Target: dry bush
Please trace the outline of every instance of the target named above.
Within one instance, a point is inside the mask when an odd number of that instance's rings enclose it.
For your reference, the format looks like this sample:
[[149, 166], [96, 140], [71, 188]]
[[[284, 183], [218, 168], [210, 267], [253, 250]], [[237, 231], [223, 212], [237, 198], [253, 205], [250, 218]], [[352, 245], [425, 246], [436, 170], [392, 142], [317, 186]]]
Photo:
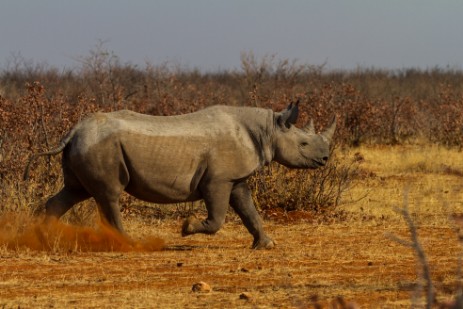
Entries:
[[461, 149], [463, 146], [463, 94], [457, 91], [447, 84], [439, 85], [438, 91], [439, 91], [437, 102], [427, 102], [429, 113], [427, 120], [428, 121], [429, 139], [434, 142], [442, 144], [446, 146], [456, 146]]
[[0, 98], [0, 124], [0, 135], [2, 160], [0, 160], [0, 198], [5, 202], [0, 205], [0, 210], [21, 210], [31, 207], [33, 211], [44, 198], [57, 190], [61, 183], [59, 157], [51, 157], [36, 163], [37, 171], [33, 173], [28, 184], [24, 183], [21, 175], [31, 154], [47, 150], [55, 146], [65, 133], [84, 115], [95, 110], [95, 106], [91, 103], [83, 103], [72, 105], [68, 104], [63, 96], [59, 95], [49, 98], [44, 87], [37, 81], [26, 85], [27, 92], [16, 101]]
[[252, 189], [254, 199], [258, 208], [265, 210], [279, 208], [287, 211], [300, 210], [309, 211], [321, 214], [329, 214], [334, 212], [340, 203], [344, 193], [351, 187], [359, 170], [357, 162], [343, 163], [335, 157], [332, 152], [332, 157], [326, 166], [313, 170], [307, 170], [289, 169], [283, 166], [277, 164], [273, 164], [258, 172], [250, 178], [249, 184]]

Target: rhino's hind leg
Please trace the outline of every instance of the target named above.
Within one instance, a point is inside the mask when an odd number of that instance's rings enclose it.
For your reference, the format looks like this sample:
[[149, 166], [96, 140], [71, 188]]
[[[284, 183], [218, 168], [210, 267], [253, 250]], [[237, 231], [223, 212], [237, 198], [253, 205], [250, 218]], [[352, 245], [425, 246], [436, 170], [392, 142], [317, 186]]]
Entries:
[[231, 193], [230, 204], [235, 211], [240, 217], [247, 229], [254, 237], [252, 248], [257, 249], [272, 249], [275, 245], [274, 241], [266, 235], [263, 229], [262, 221], [253, 203], [251, 193], [245, 181], [235, 184]]
[[62, 190], [52, 197], [46, 202], [46, 217], [49, 218], [53, 217], [58, 218], [62, 216], [71, 208], [76, 204], [91, 197], [84, 189], [77, 189], [64, 186]]
[[182, 236], [185, 236], [197, 233], [214, 234], [221, 228], [224, 223], [229, 204], [228, 202], [232, 185], [228, 183], [208, 185], [203, 189], [203, 197], [207, 208], [208, 216], [204, 221], [200, 221], [192, 217], [188, 218], [184, 223], [182, 229]]
[[97, 204], [100, 217], [103, 221], [122, 233], [124, 232], [120, 213], [119, 200], [120, 196], [128, 184], [130, 179], [128, 170], [123, 160], [122, 147], [111, 139], [107, 139], [90, 149], [80, 160], [84, 160], [89, 162], [74, 170], [81, 183], [95, 200]]
[[119, 232], [124, 233], [120, 211], [119, 202], [119, 193], [114, 195], [104, 196], [96, 196], [95, 199], [98, 205], [101, 219], [111, 226], [119, 231]]

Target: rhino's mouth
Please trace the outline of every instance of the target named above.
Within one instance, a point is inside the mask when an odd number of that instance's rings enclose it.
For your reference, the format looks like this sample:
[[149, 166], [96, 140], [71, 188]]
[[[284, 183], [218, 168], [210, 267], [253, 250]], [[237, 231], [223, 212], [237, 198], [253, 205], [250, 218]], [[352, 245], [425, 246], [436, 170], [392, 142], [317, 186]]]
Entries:
[[321, 167], [326, 165], [324, 161], [320, 160], [312, 159], [312, 161], [314, 168], [316, 168]]

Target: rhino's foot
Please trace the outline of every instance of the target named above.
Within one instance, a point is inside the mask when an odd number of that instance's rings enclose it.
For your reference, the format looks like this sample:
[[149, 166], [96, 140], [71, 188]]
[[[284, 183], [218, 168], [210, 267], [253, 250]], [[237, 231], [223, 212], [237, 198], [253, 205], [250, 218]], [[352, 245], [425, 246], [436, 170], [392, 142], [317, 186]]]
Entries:
[[190, 235], [195, 234], [197, 230], [197, 226], [199, 226], [201, 225], [201, 221], [200, 221], [196, 218], [193, 216], [189, 216], [184, 222], [182, 226], [181, 235], [184, 237]]
[[254, 241], [252, 247], [254, 249], [259, 249], [257, 250], [264, 249], [272, 249], [274, 248], [276, 244], [271, 238], [267, 237], [262, 237], [264, 238], [256, 239]]

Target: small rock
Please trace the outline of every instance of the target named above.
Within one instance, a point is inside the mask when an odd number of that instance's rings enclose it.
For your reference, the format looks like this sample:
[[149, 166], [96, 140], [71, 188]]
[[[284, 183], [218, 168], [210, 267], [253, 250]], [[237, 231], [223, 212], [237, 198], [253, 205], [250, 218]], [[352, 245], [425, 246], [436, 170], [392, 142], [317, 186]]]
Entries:
[[365, 159], [363, 155], [359, 152], [356, 152], [354, 155], [353, 161], [356, 162], [361, 162], [365, 161]]
[[248, 300], [250, 300], [252, 297], [250, 293], [246, 292], [242, 292], [239, 296], [239, 299]]
[[212, 289], [210, 285], [202, 281], [201, 281], [197, 283], [196, 283], [192, 286], [192, 290], [193, 292], [204, 293], [208, 293], [212, 291]]

